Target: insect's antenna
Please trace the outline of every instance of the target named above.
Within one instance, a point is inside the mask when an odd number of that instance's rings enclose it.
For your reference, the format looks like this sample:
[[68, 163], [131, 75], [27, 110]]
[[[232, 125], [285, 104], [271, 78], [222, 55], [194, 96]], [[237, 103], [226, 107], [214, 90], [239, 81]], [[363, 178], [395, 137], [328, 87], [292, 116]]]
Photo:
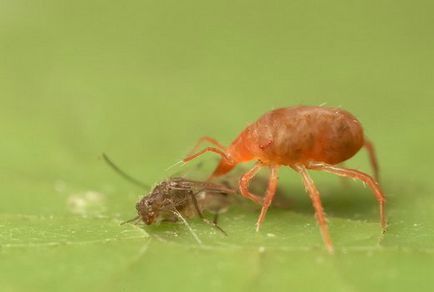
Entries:
[[139, 180], [136, 179], [126, 173], [122, 170], [115, 164], [111, 161], [105, 153], [103, 153], [102, 156], [106, 163], [116, 172], [121, 176], [128, 181], [145, 189], [149, 189], [149, 186]]
[[191, 227], [182, 215], [175, 209], [171, 210], [171, 212], [180, 219], [189, 230], [192, 235], [198, 243], [200, 245], [202, 245], [203, 244], [199, 237], [197, 235], [193, 230]]
[[122, 222], [119, 224], [122, 225], [132, 222], [138, 221], [140, 218], [140, 216], [137, 216], [133, 218]]

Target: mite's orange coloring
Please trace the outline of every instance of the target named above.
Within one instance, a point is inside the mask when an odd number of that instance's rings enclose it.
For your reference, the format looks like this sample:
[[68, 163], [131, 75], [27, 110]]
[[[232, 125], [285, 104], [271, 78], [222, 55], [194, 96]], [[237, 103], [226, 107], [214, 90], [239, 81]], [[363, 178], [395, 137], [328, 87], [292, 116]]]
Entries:
[[[276, 109], [265, 114], [256, 121], [245, 128], [229, 147], [225, 147], [211, 137], [201, 137], [193, 151], [197, 149], [202, 142], [207, 141], [215, 145], [215, 147], [208, 147], [197, 153], [190, 155], [182, 161], [189, 161], [207, 152], [215, 152], [221, 156], [220, 163], [210, 177], [216, 177], [227, 173], [239, 163], [256, 160], [255, 166], [241, 177], [239, 185], [241, 194], [257, 203], [262, 205], [262, 209], [256, 225], [258, 230], [274, 197], [278, 179], [278, 170], [280, 166], [289, 166], [300, 174], [312, 201], [325, 245], [329, 251], [333, 252], [333, 246], [329, 234], [325, 216], [318, 191], [307, 170], [319, 170], [342, 176], [360, 180], [365, 183], [371, 188], [375, 195], [380, 207], [381, 226], [384, 232], [386, 225], [384, 205], [385, 200], [384, 195], [377, 181], [369, 175], [357, 170], [344, 168], [336, 165], [355, 155], [363, 146], [367, 148], [375, 176], [378, 180], [378, 166], [373, 146], [365, 137], [360, 122], [350, 113], [341, 109], [316, 106], [295, 106]], [[262, 167], [268, 167], [271, 171], [268, 187], [264, 198], [251, 194], [248, 188], [250, 181]]]

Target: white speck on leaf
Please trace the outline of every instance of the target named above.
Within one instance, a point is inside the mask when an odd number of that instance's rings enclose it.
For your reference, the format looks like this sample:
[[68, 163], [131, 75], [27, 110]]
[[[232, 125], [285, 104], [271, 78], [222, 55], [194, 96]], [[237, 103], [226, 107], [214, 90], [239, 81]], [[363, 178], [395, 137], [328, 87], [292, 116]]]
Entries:
[[95, 216], [100, 214], [105, 211], [105, 195], [99, 192], [93, 191], [85, 191], [87, 192], [71, 194], [67, 199], [67, 206], [70, 212], [74, 214], [80, 215], [84, 217], [91, 215]]

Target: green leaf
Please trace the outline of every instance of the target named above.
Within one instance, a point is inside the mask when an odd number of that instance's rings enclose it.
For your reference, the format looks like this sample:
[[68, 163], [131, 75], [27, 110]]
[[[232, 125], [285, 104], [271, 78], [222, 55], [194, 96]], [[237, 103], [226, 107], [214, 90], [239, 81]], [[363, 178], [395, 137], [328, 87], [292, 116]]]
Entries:
[[[434, 184], [431, 178], [433, 134], [434, 52], [432, 2], [411, 3], [367, 1], [359, 2], [328, 1], [320, 3], [293, 1], [278, 3], [231, 1], [44, 1], [3, 1], [0, 5], [0, 250], [0, 291], [401, 291], [431, 291], [434, 284]], [[272, 207], [260, 231], [254, 232], [259, 209], [242, 199], [221, 216], [219, 225], [228, 233], [227, 237], [196, 218], [188, 221], [200, 244], [182, 222], [147, 226], [120, 223], [135, 216], [135, 202], [148, 192], [121, 180], [100, 158], [105, 152], [124, 169], [151, 186], [175, 173], [206, 180], [217, 159], [211, 153], [186, 166], [167, 168], [183, 158], [200, 136], [209, 135], [227, 146], [246, 125], [273, 108], [299, 104], [324, 104], [346, 108], [361, 120], [367, 136], [374, 142], [380, 161], [382, 184], [387, 196], [388, 231], [381, 235], [377, 202], [371, 191], [359, 183], [344, 182], [328, 174], [311, 172], [320, 191], [336, 253], [330, 256], [325, 250], [309, 199], [297, 174], [288, 168], [282, 168], [279, 181], [279, 198], [290, 202], [283, 208]], [[367, 155], [362, 150], [347, 165], [370, 173]], [[244, 164], [231, 178], [248, 169], [251, 164]]]

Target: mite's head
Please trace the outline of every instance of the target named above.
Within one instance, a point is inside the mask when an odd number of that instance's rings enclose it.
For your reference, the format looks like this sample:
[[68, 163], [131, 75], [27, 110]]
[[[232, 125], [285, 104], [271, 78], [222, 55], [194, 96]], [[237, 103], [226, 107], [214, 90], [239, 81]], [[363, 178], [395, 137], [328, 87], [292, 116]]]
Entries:
[[211, 178], [221, 176], [227, 173], [235, 167], [237, 165], [234, 162], [224, 158], [222, 158], [219, 163], [219, 164], [214, 171], [211, 176]]
[[250, 136], [250, 129], [248, 127], [244, 132], [234, 140], [230, 146], [226, 149], [224, 158], [223, 156], [218, 165], [212, 174], [210, 178], [222, 176], [230, 171], [239, 163], [249, 161], [254, 159], [254, 155], [251, 150], [252, 140]]
[[149, 225], [155, 223], [155, 222], [159, 215], [160, 206], [159, 206], [158, 202], [151, 197], [145, 197], [135, 205], [139, 216], [145, 224]]

